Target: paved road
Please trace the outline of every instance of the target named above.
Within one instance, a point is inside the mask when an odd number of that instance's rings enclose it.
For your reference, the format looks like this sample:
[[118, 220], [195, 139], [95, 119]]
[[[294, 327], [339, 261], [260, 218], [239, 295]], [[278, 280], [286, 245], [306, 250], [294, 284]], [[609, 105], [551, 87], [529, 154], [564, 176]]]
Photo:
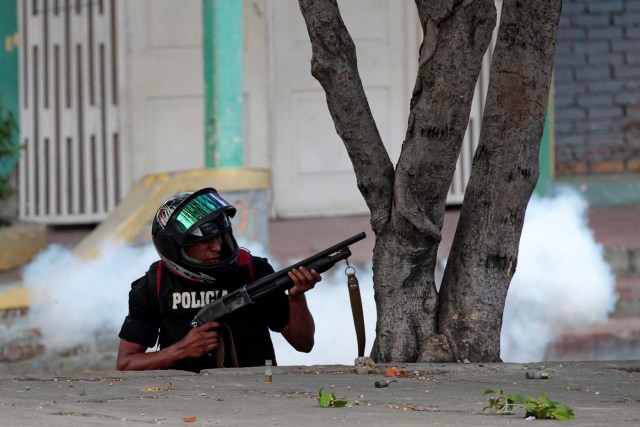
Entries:
[[[374, 388], [374, 382], [382, 379], [387, 366], [379, 365], [377, 373], [359, 374], [351, 366], [274, 367], [273, 383], [264, 383], [264, 368], [227, 369], [195, 374], [176, 371], [156, 371], [127, 373], [111, 371], [13, 377], [0, 376], [0, 426], [147, 425], [192, 426], [207, 425], [239, 426], [268, 425], [295, 426], [358, 425], [375, 426], [379, 425], [408, 426], [412, 425], [467, 426], [532, 425], [518, 416], [499, 416], [481, 411], [487, 400], [483, 393], [488, 388], [532, 396], [545, 392], [553, 399], [574, 407], [576, 420], [560, 422], [562, 426], [640, 426], [640, 362], [571, 362], [543, 366], [511, 364], [414, 364], [398, 366], [409, 374], [384, 388]], [[347, 408], [323, 408], [318, 406], [316, 396], [321, 387], [356, 404]], [[550, 379], [530, 380], [525, 378], [525, 371], [542, 369], [550, 374]], [[559, 421], [537, 421], [536, 425], [558, 425]], [[196, 417], [194, 422], [184, 422], [187, 417]]]

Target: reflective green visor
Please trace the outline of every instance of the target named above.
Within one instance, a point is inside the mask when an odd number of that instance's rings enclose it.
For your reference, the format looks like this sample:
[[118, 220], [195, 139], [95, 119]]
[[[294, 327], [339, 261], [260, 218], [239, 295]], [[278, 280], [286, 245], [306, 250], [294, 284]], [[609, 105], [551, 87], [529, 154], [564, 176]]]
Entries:
[[167, 229], [171, 229], [181, 236], [180, 243], [182, 243], [186, 237], [195, 227], [216, 217], [221, 214], [221, 209], [228, 210], [232, 210], [235, 214], [235, 208], [227, 202], [212, 188], [207, 188], [194, 193], [190, 196], [182, 203], [178, 207], [172, 214], [167, 223]]

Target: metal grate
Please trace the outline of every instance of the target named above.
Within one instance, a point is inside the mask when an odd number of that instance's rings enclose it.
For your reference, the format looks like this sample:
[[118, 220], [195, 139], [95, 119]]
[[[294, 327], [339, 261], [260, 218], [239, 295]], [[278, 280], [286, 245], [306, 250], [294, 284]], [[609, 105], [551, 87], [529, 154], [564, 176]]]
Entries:
[[458, 205], [462, 203], [464, 199], [464, 195], [471, 173], [473, 158], [479, 142], [483, 113], [489, 81], [492, 55], [495, 47], [503, 0], [495, 0], [495, 4], [498, 15], [495, 29], [488, 49], [483, 58], [481, 71], [476, 85], [470, 113], [469, 121], [463, 141], [450, 188], [447, 197], [447, 204], [452, 205]]
[[457, 205], [462, 203], [464, 198], [464, 194], [471, 175], [472, 162], [479, 140], [483, 112], [486, 95], [490, 65], [490, 56], [488, 52], [484, 59], [478, 82], [477, 82], [472, 103], [468, 125], [466, 130], [449, 191], [447, 197], [447, 205]]
[[471, 169], [473, 161], [473, 157], [480, 141], [480, 131], [482, 124], [482, 115], [489, 85], [489, 74], [491, 70], [491, 59], [493, 55], [493, 50], [496, 46], [496, 41], [502, 8], [502, 0], [495, 0], [496, 9], [498, 13], [496, 24], [491, 41], [487, 50], [482, 59], [482, 65], [474, 93], [469, 116], [469, 123], [460, 149], [460, 153], [447, 198], [447, 204], [452, 205], [458, 205], [462, 203], [464, 199], [464, 194], [471, 175]]
[[88, 223], [100, 221], [113, 209], [123, 196], [123, 166], [119, 127], [117, 13], [118, 0], [18, 0], [20, 34], [22, 38], [20, 63], [21, 83], [21, 139], [25, 148], [19, 164], [19, 215], [21, 219], [49, 224]]

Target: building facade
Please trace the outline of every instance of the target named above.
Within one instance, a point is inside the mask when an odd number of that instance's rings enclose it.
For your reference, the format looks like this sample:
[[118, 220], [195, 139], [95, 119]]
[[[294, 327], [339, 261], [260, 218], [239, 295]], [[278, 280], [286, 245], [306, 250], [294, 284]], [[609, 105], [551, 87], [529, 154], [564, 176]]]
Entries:
[[[16, 0], [2, 17], [14, 16], [13, 28], [2, 20], [2, 35], [15, 51], [4, 50], [0, 59], [21, 52], [13, 67], [19, 79], [21, 141], [27, 148], [15, 173], [19, 189], [18, 215], [24, 219], [51, 224], [99, 222], [119, 203], [136, 181], [153, 173], [214, 167], [239, 167], [270, 171], [270, 212], [273, 217], [361, 214], [368, 211], [357, 189], [348, 156], [334, 129], [320, 84], [310, 74], [311, 45], [296, 0], [244, 0], [241, 7], [233, 0], [111, 0], [64, 2]], [[540, 159], [554, 158], [549, 167], [558, 179], [583, 179], [615, 173], [632, 183], [640, 171], [638, 164], [638, 7], [636, 1], [565, 0], [556, 53], [555, 98], [555, 142], [544, 144]], [[421, 36], [414, 3], [389, 0], [354, 0], [340, 4], [343, 17], [356, 43], [360, 73], [378, 127], [393, 163], [397, 160], [404, 137]], [[488, 54], [477, 87], [465, 144], [447, 202], [461, 204], [480, 127], [483, 91], [487, 87], [490, 58]], [[15, 89], [16, 83], [0, 75], [0, 90]]]

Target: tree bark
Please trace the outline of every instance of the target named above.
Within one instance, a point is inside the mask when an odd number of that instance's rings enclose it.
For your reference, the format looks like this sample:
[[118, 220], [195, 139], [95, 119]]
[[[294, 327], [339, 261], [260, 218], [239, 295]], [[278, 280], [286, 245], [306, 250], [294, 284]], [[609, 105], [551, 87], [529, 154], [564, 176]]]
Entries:
[[[336, 0], [298, 0], [312, 44], [311, 71], [325, 90], [329, 110], [355, 170], [358, 187], [370, 210], [372, 227], [376, 240], [373, 256], [374, 289], [378, 315], [375, 340], [371, 357], [378, 362], [411, 362], [450, 361], [460, 358], [494, 360], [499, 351], [499, 330], [488, 330], [500, 321], [507, 289], [513, 271], [524, 210], [537, 176], [537, 162], [538, 125], [544, 122], [550, 65], [545, 60], [552, 57], [557, 17], [550, 9], [561, 0], [547, 0], [539, 11], [525, 1], [507, 0], [507, 24], [501, 28], [502, 51], [497, 51], [495, 70], [501, 76], [491, 81], [496, 94], [489, 97], [481, 147], [474, 161], [480, 171], [474, 173], [460, 221], [463, 225], [457, 233], [455, 247], [445, 278], [441, 303], [435, 287], [434, 272], [447, 195], [467, 125], [474, 89], [496, 20], [494, 0], [416, 0], [424, 37], [419, 54], [419, 70], [411, 101], [407, 132], [395, 172], [374, 122], [357, 69], [355, 46], [340, 16]], [[506, 191], [520, 191], [513, 203], [501, 200]], [[513, 73], [508, 68], [514, 59], [521, 63]], [[473, 215], [476, 209], [481, 211], [477, 224]], [[474, 246], [478, 241], [483, 244], [479, 253]], [[524, 70], [526, 62], [532, 69]]]
[[468, 121], [474, 89], [480, 70], [483, 56], [489, 44], [496, 19], [496, 13], [492, 0], [477, 0], [469, 2], [417, 2], [424, 38], [420, 49], [418, 76], [411, 100], [407, 131], [396, 170], [394, 186], [394, 201], [390, 224], [384, 231], [376, 235], [376, 246], [373, 256], [374, 286], [378, 311], [377, 333], [372, 353], [373, 359], [382, 362], [398, 361], [419, 362], [452, 360], [452, 351], [444, 337], [437, 333], [435, 318], [438, 302], [434, 273], [438, 246], [440, 242], [446, 199]]
[[552, 73], [556, 34], [562, 0], [529, 1], [525, 0], [505, 0], [492, 65], [479, 145], [475, 153], [472, 170], [441, 289], [438, 317], [439, 330], [448, 338], [457, 359], [467, 359], [473, 361], [500, 361], [500, 337], [503, 310], [510, 282], [516, 269], [519, 243], [527, 205], [536, 184], [539, 173], [539, 149], [546, 115], [548, 96]]
[[445, 341], [435, 334], [437, 298], [434, 277], [434, 271], [447, 194], [468, 120], [473, 93], [483, 57], [495, 26], [495, 8], [492, 0], [428, 2], [417, 1], [424, 38], [420, 51], [418, 76], [412, 98], [407, 133], [395, 174], [372, 117], [357, 69], [354, 44], [342, 20], [335, 0], [299, 0], [312, 45], [311, 73], [324, 87], [331, 116], [353, 164], [359, 188], [371, 212], [371, 221], [376, 240], [373, 256], [374, 285], [378, 316], [372, 357], [379, 361], [401, 360], [405, 361], [450, 360], [451, 356]]

